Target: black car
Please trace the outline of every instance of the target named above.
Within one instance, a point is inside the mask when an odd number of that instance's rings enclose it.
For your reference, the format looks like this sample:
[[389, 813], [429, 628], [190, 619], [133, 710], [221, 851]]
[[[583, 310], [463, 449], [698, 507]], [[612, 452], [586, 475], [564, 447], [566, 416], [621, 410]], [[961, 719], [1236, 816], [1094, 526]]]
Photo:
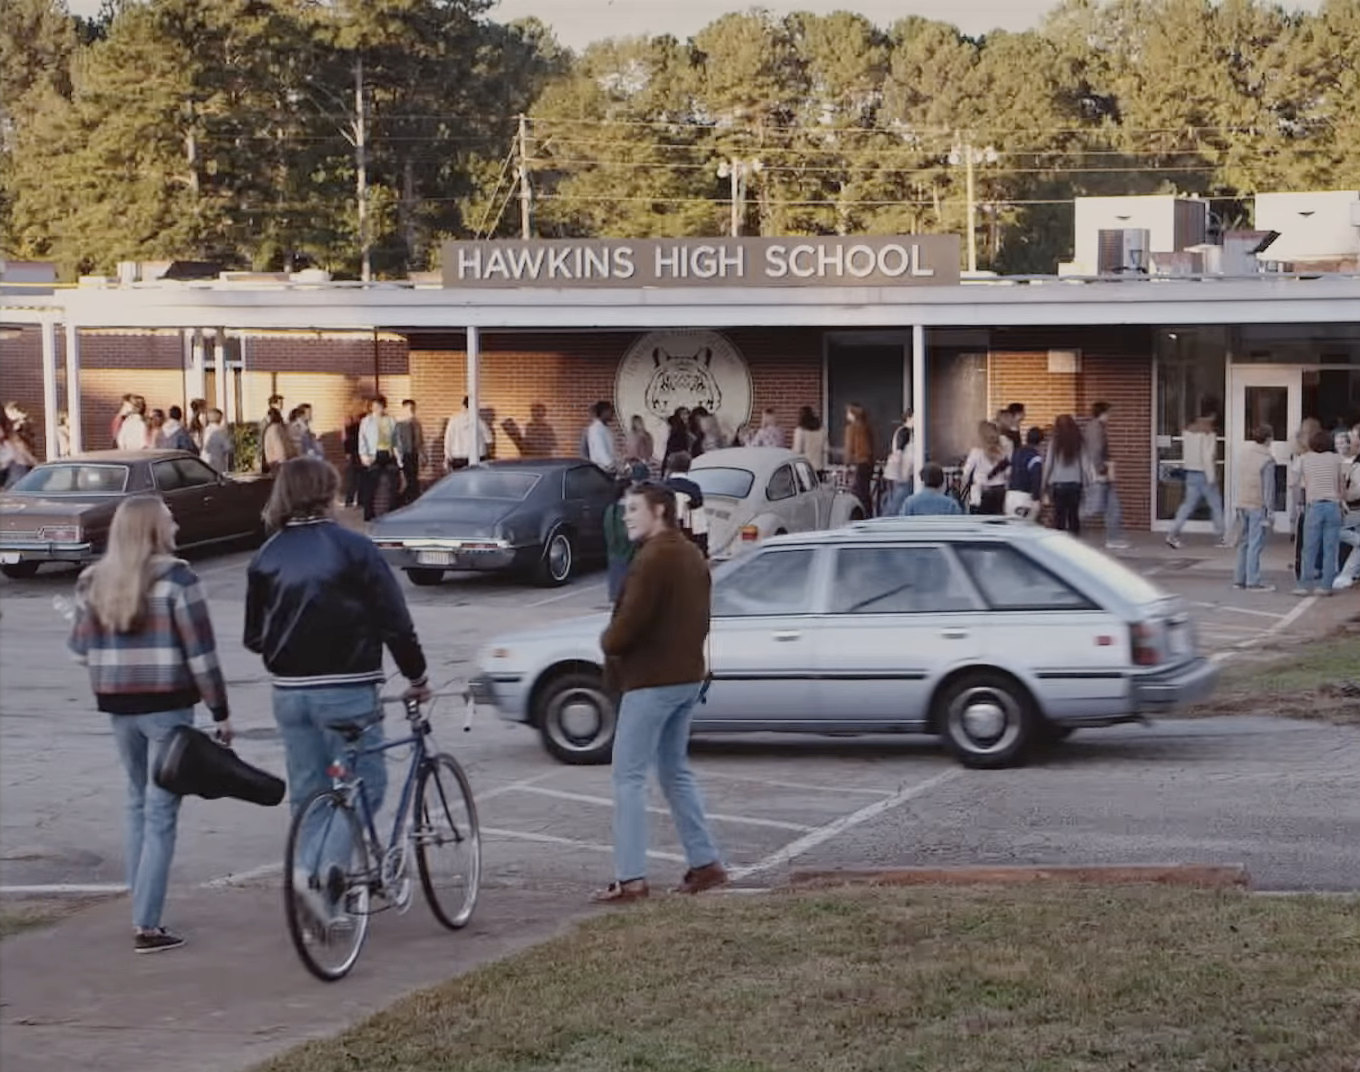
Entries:
[[614, 481], [605, 471], [583, 459], [519, 459], [493, 462], [453, 472], [430, 488], [415, 503], [375, 520], [369, 532], [387, 562], [405, 571], [415, 585], [438, 585], [447, 571], [512, 571], [526, 573], [538, 583], [553, 586], [567, 582], [579, 560], [604, 558], [604, 512], [614, 498]]

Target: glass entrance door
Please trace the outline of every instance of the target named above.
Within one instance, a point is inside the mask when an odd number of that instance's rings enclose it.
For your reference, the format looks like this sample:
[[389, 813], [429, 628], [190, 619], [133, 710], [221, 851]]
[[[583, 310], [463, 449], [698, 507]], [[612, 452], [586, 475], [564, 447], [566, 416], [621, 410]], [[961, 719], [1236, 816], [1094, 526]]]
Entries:
[[1303, 418], [1303, 368], [1239, 365], [1231, 370], [1232, 387], [1228, 426], [1228, 506], [1234, 509], [1236, 463], [1243, 445], [1251, 440], [1257, 427], [1268, 426], [1273, 434], [1272, 452], [1277, 462], [1274, 510], [1274, 530], [1281, 533], [1290, 532], [1286, 491], [1288, 468], [1294, 434]]

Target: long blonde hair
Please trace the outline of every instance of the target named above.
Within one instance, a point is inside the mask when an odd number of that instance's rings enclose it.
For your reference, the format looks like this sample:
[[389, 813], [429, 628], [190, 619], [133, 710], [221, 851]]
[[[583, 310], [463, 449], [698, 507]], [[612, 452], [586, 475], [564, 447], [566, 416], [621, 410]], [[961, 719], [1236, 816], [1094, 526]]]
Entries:
[[106, 552], [100, 560], [86, 571], [83, 581], [87, 586], [87, 600], [90, 611], [104, 628], [120, 633], [133, 631], [144, 614], [150, 589], [174, 547], [175, 524], [165, 503], [156, 496], [141, 495], [129, 498], [120, 504], [112, 519]]
[[1311, 441], [1314, 434], [1321, 429], [1321, 423], [1316, 417], [1306, 417], [1302, 422], [1295, 436], [1294, 447], [1294, 452], [1300, 454], [1308, 452], [1311, 448]]
[[1005, 449], [1001, 439], [1000, 429], [995, 422], [984, 420], [979, 422], [977, 431], [978, 435], [977, 445], [989, 459], [998, 460], [1005, 455]]

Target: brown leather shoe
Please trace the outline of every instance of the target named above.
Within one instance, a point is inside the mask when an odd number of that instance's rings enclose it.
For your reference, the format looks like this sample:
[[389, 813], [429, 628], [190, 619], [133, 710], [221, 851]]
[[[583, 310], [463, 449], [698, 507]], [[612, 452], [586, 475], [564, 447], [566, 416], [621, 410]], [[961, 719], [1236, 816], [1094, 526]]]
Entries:
[[700, 867], [688, 870], [680, 883], [672, 892], [686, 894], [696, 894], [727, 884], [728, 876], [720, 862], [715, 862]]

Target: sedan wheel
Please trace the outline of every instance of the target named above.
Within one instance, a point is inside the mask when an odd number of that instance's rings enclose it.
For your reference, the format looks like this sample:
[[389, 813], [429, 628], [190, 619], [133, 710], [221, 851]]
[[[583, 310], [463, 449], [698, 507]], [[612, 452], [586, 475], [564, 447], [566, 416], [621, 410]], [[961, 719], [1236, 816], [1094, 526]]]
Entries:
[[30, 578], [36, 575], [40, 567], [40, 563], [29, 561], [10, 564], [0, 565], [0, 571], [5, 577], [17, 580]]
[[536, 579], [539, 584], [552, 587], [561, 586], [569, 580], [574, 566], [574, 548], [569, 535], [559, 530], [550, 537], [538, 566]]
[[413, 584], [417, 586], [435, 586], [442, 582], [445, 570], [433, 568], [410, 568], [405, 571]]
[[616, 724], [615, 704], [605, 692], [599, 674], [571, 673], [555, 679], [545, 687], [535, 707], [535, 717], [546, 748], [559, 761], [572, 765], [589, 765], [607, 763], [611, 757]]
[[947, 747], [965, 767], [991, 770], [1020, 763], [1035, 736], [1035, 719], [1032, 702], [1021, 685], [1006, 675], [993, 672], [976, 672], [962, 677], [946, 688], [937, 699], [936, 723]]

